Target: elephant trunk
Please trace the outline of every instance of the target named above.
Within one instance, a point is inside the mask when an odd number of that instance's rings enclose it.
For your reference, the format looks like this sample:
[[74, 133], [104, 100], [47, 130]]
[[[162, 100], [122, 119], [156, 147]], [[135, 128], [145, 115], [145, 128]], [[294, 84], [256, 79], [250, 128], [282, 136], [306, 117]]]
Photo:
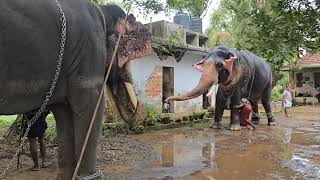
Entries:
[[165, 102], [174, 101], [182, 101], [192, 99], [197, 97], [205, 93], [209, 88], [218, 83], [218, 76], [219, 76], [217, 68], [215, 64], [215, 63], [209, 61], [203, 60], [198, 63], [192, 66], [201, 72], [202, 74], [197, 86], [194, 89], [187, 93], [180, 96], [174, 96], [168, 97], [165, 101]]
[[169, 97], [165, 100], [166, 102], [173, 101], [182, 101], [192, 99], [197, 97], [203, 94], [215, 83], [214, 79], [210, 78], [210, 76], [204, 73], [203, 73], [198, 84], [194, 89], [187, 93], [180, 96], [173, 96]]

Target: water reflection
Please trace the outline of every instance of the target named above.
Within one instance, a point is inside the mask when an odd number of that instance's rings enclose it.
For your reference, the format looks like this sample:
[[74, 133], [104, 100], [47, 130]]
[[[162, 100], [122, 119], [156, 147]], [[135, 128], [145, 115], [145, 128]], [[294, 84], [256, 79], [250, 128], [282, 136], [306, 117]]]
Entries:
[[159, 166], [169, 168], [167, 167], [183, 168], [188, 165], [192, 164], [193, 167], [201, 168], [205, 167], [206, 168], [216, 168], [215, 157], [215, 142], [207, 142], [213, 140], [204, 139], [206, 140], [199, 139], [195, 139], [182, 134], [178, 134], [173, 136], [167, 136], [165, 142], [161, 143], [159, 146], [160, 159]]
[[217, 164], [215, 162], [215, 143], [205, 143], [203, 147], [202, 148], [202, 156], [204, 160], [203, 162], [207, 168], [212, 168], [216, 169], [217, 168]]
[[170, 167], [174, 166], [175, 156], [175, 146], [174, 142], [175, 136], [169, 136], [167, 142], [163, 144], [162, 143], [161, 152], [161, 163], [162, 167]]

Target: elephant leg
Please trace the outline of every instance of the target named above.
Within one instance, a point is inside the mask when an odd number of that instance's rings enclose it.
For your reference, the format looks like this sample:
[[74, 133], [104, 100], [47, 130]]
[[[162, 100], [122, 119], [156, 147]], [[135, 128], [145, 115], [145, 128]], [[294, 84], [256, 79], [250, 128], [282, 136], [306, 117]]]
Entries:
[[73, 177], [72, 176], [75, 166], [75, 160], [74, 151], [75, 153], [74, 144], [74, 124], [72, 116], [72, 112], [69, 106], [65, 104], [61, 104], [63, 105], [56, 105], [52, 110], [56, 120], [57, 141], [58, 145], [58, 172], [57, 179], [60, 180], [69, 180]]
[[241, 129], [240, 122], [240, 109], [235, 107], [240, 105], [240, 103], [241, 99], [239, 85], [236, 85], [233, 95], [231, 97], [231, 113], [230, 130], [235, 131], [237, 131]]
[[276, 125], [275, 120], [273, 115], [272, 110], [270, 103], [271, 91], [271, 86], [270, 86], [266, 88], [263, 93], [262, 98], [262, 103], [266, 113], [268, 120], [268, 125], [270, 126], [274, 126]]
[[[98, 87], [97, 90], [91, 89], [83, 89], [79, 90], [71, 96], [70, 101], [72, 106], [74, 122], [75, 142], [75, 150], [76, 162], [78, 161], [84, 142], [94, 111], [98, 98]], [[104, 101], [101, 100], [92, 129], [90, 136], [87, 143], [79, 169], [78, 173], [79, 177], [85, 177], [91, 175], [97, 171], [96, 166], [97, 159], [96, 158], [96, 152], [98, 140], [101, 133], [101, 127], [103, 116], [104, 105]]]
[[258, 100], [250, 100], [250, 103], [252, 106], [253, 111], [252, 116], [252, 122], [255, 124], [259, 124], [260, 120], [260, 118], [258, 106]]
[[222, 96], [220, 87], [219, 86], [218, 91], [216, 96], [215, 111], [214, 118], [214, 122], [212, 127], [215, 128], [220, 129], [222, 127], [221, 124], [222, 118], [226, 104], [227, 100]]

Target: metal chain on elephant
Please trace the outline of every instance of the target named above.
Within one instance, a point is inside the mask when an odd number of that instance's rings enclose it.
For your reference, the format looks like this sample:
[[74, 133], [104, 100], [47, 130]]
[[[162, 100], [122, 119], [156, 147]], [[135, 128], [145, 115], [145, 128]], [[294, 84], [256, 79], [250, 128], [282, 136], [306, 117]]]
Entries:
[[65, 47], [66, 38], [67, 26], [66, 18], [61, 6], [58, 0], [55, 0], [58, 9], [60, 14], [60, 18], [59, 19], [61, 22], [61, 32], [60, 43], [58, 61], [58, 65], [57, 63], [55, 74], [51, 84], [50, 88], [46, 94], [45, 99], [42, 104], [40, 108], [33, 118], [28, 122], [27, 127], [22, 139], [21, 143], [18, 148], [15, 154], [5, 169], [0, 175], [0, 179], [4, 178], [5, 175], [21, 151], [24, 144], [27, 138], [27, 136], [30, 130], [30, 127], [34, 124], [44, 111], [47, 106], [50, 99], [53, 94], [55, 88], [59, 78], [61, 70], [63, 59]]
[[[224, 93], [222, 92], [222, 88], [220, 88], [220, 93], [222, 97], [226, 100], [233, 95], [236, 87], [235, 81], [236, 83], [236, 78], [232, 80], [230, 84], [234, 86], [232, 92], [231, 90], [231, 94], [230, 94], [226, 92], [228, 91], [224, 90], [223, 89]], [[239, 60], [237, 57], [237, 63], [233, 68], [232, 67], [233, 71], [237, 69], [238, 67], [239, 69], [240, 63], [239, 65]], [[227, 94], [226, 96], [224, 95]]]
[[[237, 65], [232, 69], [236, 70], [235, 69], [240, 67], [241, 65], [246, 66], [250, 65], [248, 66], [251, 67], [247, 69], [249, 69], [249, 73], [247, 77], [249, 77], [249, 81], [251, 77], [252, 78], [247, 99], [249, 99], [251, 95], [253, 84], [255, 77], [255, 67], [253, 61], [251, 60], [251, 56], [250, 56], [243, 50], [241, 50], [247, 58], [248, 59], [247, 63], [244, 64], [239, 61], [239, 59], [237, 59]], [[227, 91], [222, 92], [222, 88], [221, 87], [220, 93], [223, 98], [226, 99], [231, 96], [232, 96], [235, 90], [236, 85], [234, 84], [233, 90], [232, 91], [230, 95], [227, 95], [227, 97], [223, 94], [228, 94]], [[233, 84], [232, 82], [231, 84]]]
[[[249, 100], [249, 99], [251, 95], [253, 84], [255, 77], [255, 66], [252, 60], [251, 61], [251, 56], [248, 55], [245, 51], [241, 50], [247, 57], [249, 66], [250, 66], [249, 71], [249, 77], [252, 77], [251, 83], [247, 99]], [[250, 78], [249, 79], [250, 81]]]
[[82, 178], [78, 178], [79, 180], [83, 180], [81, 179], [86, 180], [91, 180], [99, 177], [103, 178], [104, 176], [103, 172], [99, 170], [96, 170], [95, 173], [92, 174], [88, 176]]

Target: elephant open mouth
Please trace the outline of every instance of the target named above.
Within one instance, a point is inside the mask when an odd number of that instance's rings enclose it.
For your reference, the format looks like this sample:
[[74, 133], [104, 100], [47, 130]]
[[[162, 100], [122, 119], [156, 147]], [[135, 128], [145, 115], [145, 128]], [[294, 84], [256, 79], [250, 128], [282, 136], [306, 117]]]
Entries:
[[[140, 123], [144, 120], [145, 113], [145, 109], [142, 103], [138, 99], [135, 92], [133, 84], [132, 76], [130, 68], [130, 60], [134, 60], [140, 58], [150, 55], [152, 53], [151, 38], [151, 34], [140, 22], [136, 22], [134, 17], [131, 14], [128, 18], [129, 25], [126, 29], [120, 41], [115, 62], [113, 65], [109, 79], [107, 84], [111, 91], [118, 110], [122, 118], [127, 124], [132, 125]], [[116, 35], [109, 38], [109, 43], [115, 45], [117, 39]], [[114, 51], [114, 46], [108, 49], [108, 59], [111, 59], [112, 55]]]

